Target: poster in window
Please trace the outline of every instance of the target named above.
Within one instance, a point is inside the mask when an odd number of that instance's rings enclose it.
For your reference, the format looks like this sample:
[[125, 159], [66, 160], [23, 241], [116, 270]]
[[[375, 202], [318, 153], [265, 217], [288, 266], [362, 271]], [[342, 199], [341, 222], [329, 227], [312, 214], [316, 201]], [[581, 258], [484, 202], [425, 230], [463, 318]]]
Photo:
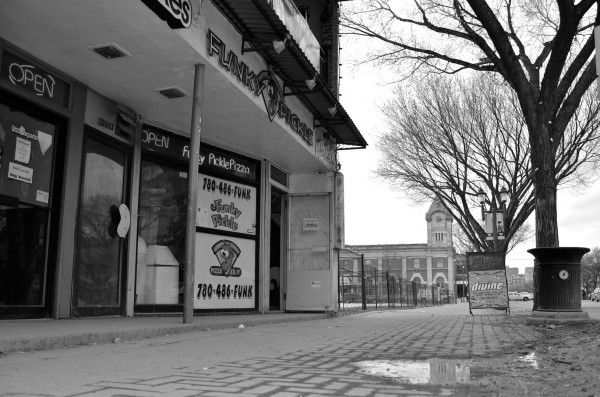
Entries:
[[255, 309], [256, 295], [256, 240], [203, 233], [196, 233], [195, 277], [194, 282], [194, 309]]
[[230, 181], [202, 174], [199, 174], [199, 180], [197, 206], [196, 226], [212, 229], [239, 233], [249, 235], [256, 235], [256, 188], [251, 186]]
[[24, 203], [48, 207], [54, 151], [54, 138], [55, 126], [45, 122], [37, 120], [13, 109], [0, 105], [0, 191], [2, 195], [15, 198]]

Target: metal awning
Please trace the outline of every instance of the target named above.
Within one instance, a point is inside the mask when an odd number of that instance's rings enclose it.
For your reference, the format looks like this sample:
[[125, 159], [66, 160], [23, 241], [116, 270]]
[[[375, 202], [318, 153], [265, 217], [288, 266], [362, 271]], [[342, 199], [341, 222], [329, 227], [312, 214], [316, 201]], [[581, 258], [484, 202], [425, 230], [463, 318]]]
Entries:
[[[289, 91], [287, 95], [295, 95], [312, 113], [316, 120], [316, 126], [321, 126], [330, 134], [336, 138], [336, 144], [361, 148], [365, 148], [367, 143], [345, 110], [329, 89], [318, 76], [317, 72], [301, 49], [277, 14], [268, 0], [211, 0], [215, 5], [231, 22], [241, 34], [245, 43], [249, 43], [254, 51], [258, 52], [268, 64], [272, 66], [284, 81]], [[271, 43], [275, 40], [283, 40], [288, 37], [287, 48], [278, 54]], [[308, 90], [304, 80], [314, 79], [318, 82], [313, 90]], [[332, 116], [328, 109], [336, 107], [336, 114]]]

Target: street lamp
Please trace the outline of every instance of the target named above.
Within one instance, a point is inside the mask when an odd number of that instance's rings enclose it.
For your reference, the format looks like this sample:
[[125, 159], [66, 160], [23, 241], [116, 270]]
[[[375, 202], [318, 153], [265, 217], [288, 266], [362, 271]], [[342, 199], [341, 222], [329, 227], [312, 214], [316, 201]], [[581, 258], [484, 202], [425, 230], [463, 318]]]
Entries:
[[501, 209], [499, 210], [496, 208], [494, 199], [491, 202], [490, 211], [485, 211], [485, 203], [487, 199], [486, 194], [481, 187], [480, 187], [477, 193], [477, 199], [481, 206], [482, 215], [482, 219], [484, 222], [484, 228], [487, 235], [486, 240], [493, 240], [493, 245], [494, 251], [498, 251], [498, 241], [505, 239], [504, 215], [506, 204], [509, 198], [508, 192], [505, 186], [500, 191], [500, 195]]

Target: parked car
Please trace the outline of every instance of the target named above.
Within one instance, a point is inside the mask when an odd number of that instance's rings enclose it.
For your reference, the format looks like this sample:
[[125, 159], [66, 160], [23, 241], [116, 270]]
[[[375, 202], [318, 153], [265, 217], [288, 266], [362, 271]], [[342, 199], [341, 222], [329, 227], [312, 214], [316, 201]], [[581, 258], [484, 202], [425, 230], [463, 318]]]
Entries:
[[600, 288], [596, 288], [592, 294], [591, 293], [590, 298], [592, 301], [596, 301], [600, 302]]
[[362, 294], [358, 293], [347, 293], [343, 294], [343, 301], [346, 303], [361, 303], [362, 301]]
[[521, 300], [526, 301], [535, 299], [533, 293], [527, 292], [520, 292], [519, 295], [521, 296]]
[[375, 303], [377, 302], [379, 304], [383, 303], [387, 303], [387, 298], [383, 297], [379, 297], [378, 299], [375, 295], [367, 295], [366, 298], [367, 303]]
[[534, 296], [532, 293], [526, 292], [509, 292], [509, 300], [519, 300], [524, 301], [533, 300]]
[[517, 292], [508, 292], [509, 300], [520, 300], [522, 299], [519, 293]]

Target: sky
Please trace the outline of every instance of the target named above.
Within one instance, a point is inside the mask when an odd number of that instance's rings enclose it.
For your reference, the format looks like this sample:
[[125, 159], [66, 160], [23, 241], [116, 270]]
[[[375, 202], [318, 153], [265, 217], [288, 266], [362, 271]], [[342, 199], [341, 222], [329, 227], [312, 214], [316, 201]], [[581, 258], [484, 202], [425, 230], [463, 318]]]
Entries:
[[[391, 96], [394, 85], [390, 83], [394, 77], [382, 69], [366, 63], [358, 67], [352, 65], [364, 55], [365, 46], [354, 45], [355, 41], [351, 43], [343, 35], [342, 40], [341, 62], [340, 101], [369, 145], [366, 149], [340, 151], [341, 172], [344, 176], [345, 224], [345, 241], [348, 245], [371, 244], [396, 244], [427, 243], [425, 215], [431, 203], [417, 206], [402, 193], [393, 190], [384, 182], [376, 178], [374, 172], [380, 159], [376, 146], [378, 138], [385, 130], [381, 107]], [[600, 246], [600, 194], [600, 179], [581, 194], [563, 190], [558, 193], [558, 216], [560, 245], [594, 248]], [[517, 247], [507, 255], [506, 265], [519, 268], [523, 274], [525, 267], [533, 267], [533, 256], [526, 251], [536, 246], [533, 238]], [[533, 215], [528, 221], [534, 226]], [[475, 207], [476, 215], [481, 210]]]

